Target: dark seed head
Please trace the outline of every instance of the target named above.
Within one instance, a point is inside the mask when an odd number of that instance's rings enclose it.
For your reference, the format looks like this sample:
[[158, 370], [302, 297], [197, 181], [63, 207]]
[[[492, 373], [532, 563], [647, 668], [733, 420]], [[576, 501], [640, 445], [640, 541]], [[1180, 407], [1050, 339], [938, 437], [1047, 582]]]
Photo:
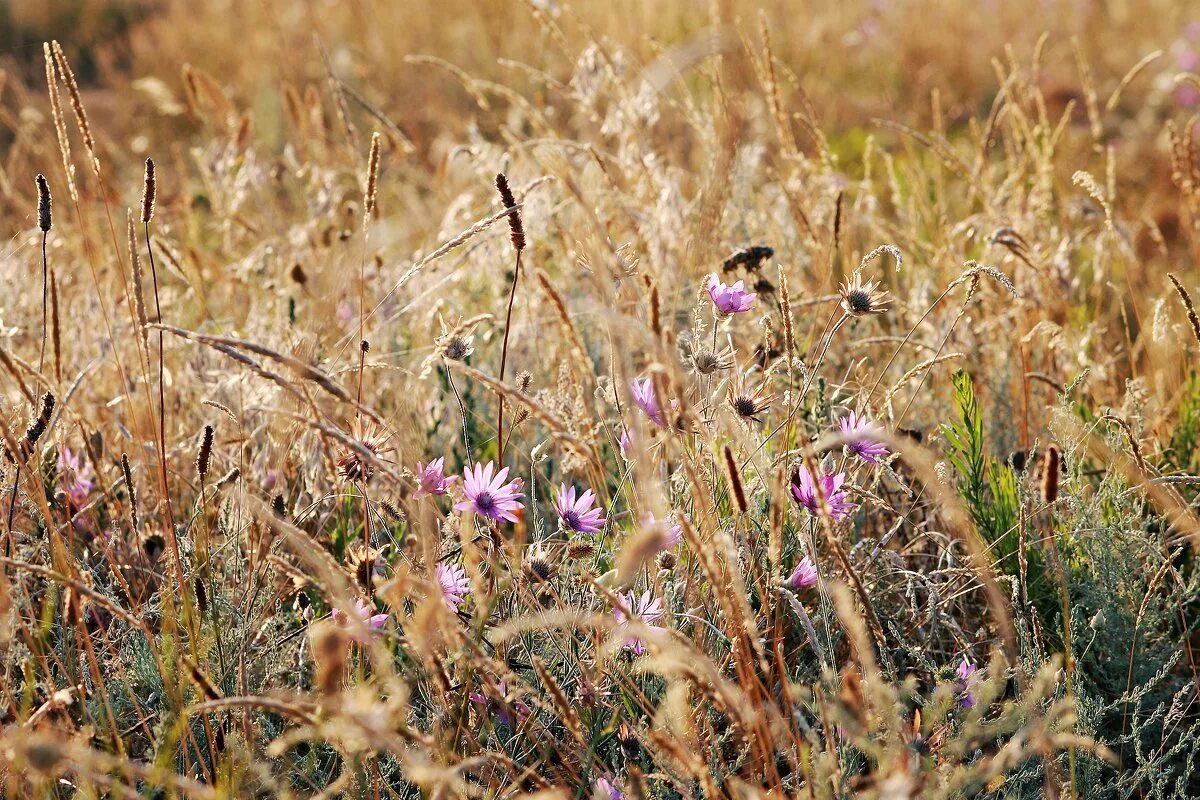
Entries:
[[40, 230], [44, 233], [50, 231], [52, 226], [52, 200], [48, 183], [44, 175], [38, 174], [35, 179], [38, 190], [38, 213]]

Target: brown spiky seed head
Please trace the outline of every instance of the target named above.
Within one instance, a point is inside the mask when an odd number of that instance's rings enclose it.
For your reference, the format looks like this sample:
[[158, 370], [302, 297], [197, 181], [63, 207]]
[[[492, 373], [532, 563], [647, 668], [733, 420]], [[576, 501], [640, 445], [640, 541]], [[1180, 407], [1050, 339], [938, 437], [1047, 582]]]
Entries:
[[525, 249], [526, 241], [519, 210], [515, 208], [517, 204], [506, 177], [502, 172], [496, 175], [496, 185], [505, 208], [513, 209], [508, 215], [510, 230], [510, 236], [514, 247], [518, 252]]
[[147, 158], [145, 164], [144, 187], [142, 202], [142, 211], [141, 220], [143, 224], [147, 224], [151, 221], [153, 217], [156, 194], [156, 182], [155, 165], [152, 158]]
[[215, 430], [212, 425], [206, 425], [203, 430], [195, 464], [201, 481], [206, 477], [209, 471], [212, 449], [214, 440]]
[[38, 190], [38, 208], [39, 228], [43, 233], [50, 232], [52, 225], [52, 199], [47, 179], [40, 172], [35, 179]]

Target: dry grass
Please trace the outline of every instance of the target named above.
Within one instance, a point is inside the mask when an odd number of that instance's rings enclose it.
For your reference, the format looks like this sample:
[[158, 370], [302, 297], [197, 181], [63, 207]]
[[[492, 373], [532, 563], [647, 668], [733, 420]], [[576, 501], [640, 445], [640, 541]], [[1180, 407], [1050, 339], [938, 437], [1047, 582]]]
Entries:
[[[805, 4], [740, 0], [586, 3], [445, 0], [436, 4], [96, 2], [0, 9], [0, 206], [10, 231], [0, 251], [0, 360], [3, 551], [0, 567], [0, 776], [8, 796], [333, 797], [1144, 797], [1200, 795], [1196, 661], [1200, 382], [1196, 374], [1200, 183], [1200, 23], [1182, 3], [948, 2]], [[480, 496], [471, 469], [507, 466], [524, 508]], [[710, 274], [758, 293], [748, 310], [720, 314], [708, 290]]]

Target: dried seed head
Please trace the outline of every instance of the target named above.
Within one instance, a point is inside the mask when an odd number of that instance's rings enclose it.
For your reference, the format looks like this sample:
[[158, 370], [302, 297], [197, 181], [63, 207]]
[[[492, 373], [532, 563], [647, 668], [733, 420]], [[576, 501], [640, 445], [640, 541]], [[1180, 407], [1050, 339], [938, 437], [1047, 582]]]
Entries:
[[449, 337], [443, 345], [443, 353], [445, 357], [451, 360], [460, 361], [470, 356], [473, 352], [473, 336], [466, 337], [456, 334]]
[[144, 187], [142, 202], [142, 211], [141, 220], [143, 224], [148, 224], [152, 220], [154, 209], [156, 194], [156, 186], [155, 165], [152, 158], [147, 158], [145, 164]]
[[165, 548], [164, 538], [160, 534], [154, 533], [146, 536], [142, 539], [141, 544], [142, 549], [149, 561], [153, 563], [160, 557]]
[[49, 232], [52, 226], [52, 199], [48, 183], [44, 175], [39, 173], [35, 179], [38, 190], [38, 214], [40, 230], [44, 233]]
[[364, 198], [365, 212], [364, 225], [375, 212], [376, 202], [377, 182], [380, 158], [381, 137], [379, 133], [375, 132], [372, 137], [368, 165], [367, 183]]
[[731, 369], [735, 363], [728, 350], [718, 352], [710, 349], [704, 349], [691, 353], [690, 358], [693, 367], [697, 373], [708, 376], [718, 371]]
[[27, 428], [24, 439], [24, 445], [26, 457], [31, 453], [48, 426], [55, 406], [55, 396], [48, 392], [43, 395], [39, 415]]
[[749, 508], [735, 457], [730, 447], [726, 445], [723, 449], [723, 453], [727, 478], [739, 512], [745, 514]]
[[770, 246], [754, 245], [734, 253], [723, 262], [722, 268], [725, 273], [744, 265], [748, 271], [754, 271], [760, 268], [762, 263], [774, 255], [774, 250]]
[[1053, 504], [1058, 496], [1060, 481], [1061, 455], [1057, 447], [1051, 446], [1046, 452], [1043, 462], [1041, 480], [1041, 492], [1044, 503]]
[[531, 583], [543, 583], [553, 578], [555, 571], [553, 564], [544, 558], [538, 555], [534, 555], [526, 560], [524, 567], [525, 574]]
[[285, 500], [282, 494], [276, 494], [272, 501], [272, 510], [276, 518], [281, 519], [286, 519], [286, 509]]
[[216, 488], [219, 491], [223, 491], [235, 483], [240, 479], [240, 468], [234, 467], [217, 481]]
[[300, 286], [303, 287], [307, 284], [308, 277], [302, 266], [299, 262], [294, 262], [290, 270], [290, 276], [293, 281]]
[[665, 550], [658, 555], [657, 560], [657, 564], [660, 570], [673, 571], [678, 563], [678, 556], [673, 550]]
[[577, 539], [570, 542], [567, 548], [566, 553], [568, 560], [581, 560], [591, 557], [595, 552], [596, 548], [594, 542], [584, 539]]
[[131, 529], [137, 530], [138, 510], [136, 489], [133, 480], [130, 466], [127, 454], [122, 452], [121, 459], [122, 469], [129, 498], [130, 508], [130, 517]]
[[214, 439], [215, 431], [212, 425], [206, 425], [203, 430], [197, 456], [195, 463], [199, 479], [203, 482], [209, 471], [211, 455]]
[[208, 605], [207, 591], [201, 577], [197, 576], [194, 580], [193, 587], [198, 607], [202, 615], [207, 613]]
[[526, 241], [519, 210], [515, 208], [517, 204], [506, 177], [502, 172], [496, 175], [496, 185], [505, 208], [513, 209], [508, 215], [510, 230], [510, 235], [514, 248], [519, 252], [525, 249]]
[[878, 290], [878, 283], [873, 281], [863, 282], [857, 274], [851, 280], [839, 287], [843, 309], [846, 314], [855, 317], [885, 313], [888, 309], [889, 296], [887, 292]]

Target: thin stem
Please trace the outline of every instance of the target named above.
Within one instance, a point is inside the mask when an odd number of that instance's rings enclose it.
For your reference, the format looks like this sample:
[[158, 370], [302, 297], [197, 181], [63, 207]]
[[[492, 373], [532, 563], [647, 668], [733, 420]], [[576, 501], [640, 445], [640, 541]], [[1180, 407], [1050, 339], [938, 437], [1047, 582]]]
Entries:
[[[504, 382], [511, 326], [511, 319], [515, 298], [515, 294], [519, 280], [522, 257], [522, 250], [517, 250], [513, 279], [507, 306], [499, 376], [499, 381]], [[499, 401], [499, 408], [497, 428], [498, 450], [498, 460], [503, 461], [504, 445], [503, 421], [504, 417], [505, 399], [501, 394]]]

